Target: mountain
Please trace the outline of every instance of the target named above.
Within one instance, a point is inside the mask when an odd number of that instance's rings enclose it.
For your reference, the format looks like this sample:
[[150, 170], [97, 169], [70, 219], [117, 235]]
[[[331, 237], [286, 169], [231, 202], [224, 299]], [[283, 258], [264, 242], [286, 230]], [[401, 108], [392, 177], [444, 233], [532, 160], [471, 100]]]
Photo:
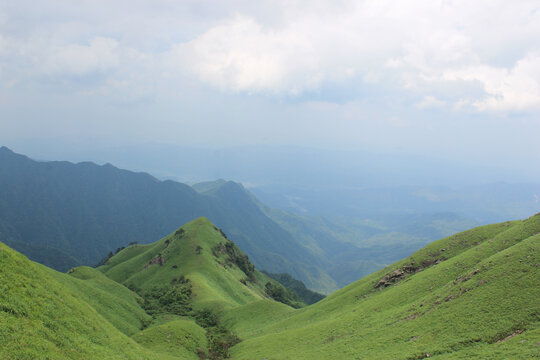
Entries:
[[368, 151], [361, 149], [342, 150], [291, 145], [245, 145], [221, 147], [213, 146], [205, 148], [159, 143], [138, 143], [130, 146], [122, 145], [103, 147], [96, 143], [84, 144], [63, 143], [55, 139], [54, 143], [32, 139], [28, 141], [11, 142], [12, 146], [36, 157], [55, 159], [61, 158], [76, 162], [86, 159], [101, 163], [112, 162], [123, 168], [143, 170], [164, 178], [177, 179], [182, 182], [201, 181], [220, 178], [235, 179], [245, 184], [272, 185], [321, 190], [338, 185], [339, 189], [407, 186], [411, 185], [444, 186], [457, 186], [489, 183], [496, 179], [509, 182], [538, 182], [540, 171], [532, 165], [529, 169], [512, 169], [512, 164], [503, 164], [500, 160], [492, 166], [476, 161], [456, 161], [424, 155], [405, 154], [401, 151], [386, 153]]
[[189, 279], [194, 284], [196, 295], [191, 303], [194, 308], [211, 308], [215, 311], [220, 312], [241, 305], [268, 298], [265, 286], [271, 279], [255, 269], [248, 257], [241, 252], [231, 240], [227, 239], [222, 231], [205, 218], [198, 218], [180, 228], [168, 236], [154, 243], [146, 245], [132, 245], [119, 252], [98, 269], [111, 279], [139, 292], [145, 292], [157, 286], [168, 285], [175, 279], [182, 277]]
[[[461, 202], [463, 211], [473, 208], [507, 208], [506, 213], [514, 215], [522, 213], [525, 208], [534, 208], [535, 186], [526, 186], [520, 191], [502, 184], [484, 189], [476, 188], [462, 194], [445, 189], [418, 188], [367, 190], [359, 193], [345, 192], [326, 204], [329, 217], [314, 215], [314, 211], [325, 207], [311, 207], [305, 215], [268, 207], [239, 183], [223, 180], [200, 183], [190, 186], [172, 181], [161, 181], [147, 174], [121, 170], [109, 164], [101, 166], [91, 163], [37, 162], [3, 147], [0, 151], [0, 240], [34, 260], [61, 271], [84, 264], [95, 265], [109, 253], [134, 242], [147, 243], [161, 238], [176, 229], [177, 225], [204, 216], [221, 228], [249, 257], [258, 268], [274, 273], [287, 273], [300, 280], [310, 289], [327, 294], [409, 255], [432, 241], [478, 225], [478, 221], [454, 212], [440, 212], [448, 205], [458, 208]], [[308, 188], [304, 192], [294, 193], [291, 201], [308, 204], [303, 200], [332, 198], [336, 192], [312, 191]], [[358, 208], [364, 215], [368, 208], [373, 210], [372, 216], [355, 218], [332, 216], [339, 201], [353, 215]], [[427, 203], [432, 204], [433, 213], [418, 213]], [[463, 202], [467, 193], [474, 201]]]
[[317, 359], [340, 358], [375, 359], [419, 359], [424, 358], [447, 359], [521, 359], [538, 357], [540, 342], [540, 263], [540, 213], [526, 220], [507, 222], [475, 228], [435, 242], [400, 261], [352, 284], [313, 305], [290, 314], [272, 314], [257, 320], [261, 325], [256, 328], [241, 315], [241, 308], [229, 315], [227, 321], [244, 341], [234, 347], [231, 352], [233, 359]]
[[273, 272], [286, 272], [303, 281], [311, 288], [320, 289], [327, 292], [337, 287], [336, 282], [319, 267], [323, 259], [295, 240], [292, 235], [263, 213], [253, 201], [253, 197], [239, 184], [226, 181], [204, 194], [187, 185], [172, 181], [161, 181], [145, 173], [136, 173], [119, 169], [109, 164], [101, 166], [87, 162], [76, 164], [56, 161], [38, 162], [3, 147], [0, 150], [0, 240], [25, 253], [33, 259], [62, 271], [81, 264], [94, 265], [109, 252], [133, 242], [146, 243], [159, 239], [173, 231], [179, 223], [185, 223], [204, 215], [218, 226], [247, 253], [257, 267]]
[[253, 185], [249, 188], [259, 199], [270, 207], [299, 213], [305, 215], [321, 215], [333, 220], [344, 218], [393, 218], [397, 215], [401, 216], [423, 214], [439, 214], [450, 213], [482, 225], [512, 219], [520, 219], [540, 210], [540, 183], [522, 183], [486, 182], [478, 183], [471, 180], [467, 185], [454, 184], [443, 186], [439, 185], [381, 186], [363, 186], [359, 184], [346, 187], [340, 182], [328, 183], [326, 187], [315, 187], [273, 184], [261, 185]]

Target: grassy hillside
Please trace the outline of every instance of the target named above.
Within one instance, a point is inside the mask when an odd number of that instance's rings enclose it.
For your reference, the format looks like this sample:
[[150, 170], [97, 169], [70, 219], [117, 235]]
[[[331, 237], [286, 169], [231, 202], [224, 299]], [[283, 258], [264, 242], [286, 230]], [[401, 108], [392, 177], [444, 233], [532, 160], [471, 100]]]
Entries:
[[540, 261], [540, 213], [526, 220], [484, 226], [437, 241], [399, 262], [352, 284], [321, 301], [304, 309], [285, 313], [280, 316], [271, 313], [257, 321], [263, 325], [258, 328], [250, 327], [250, 321], [243, 313], [231, 314], [230, 323], [245, 340], [231, 349], [234, 359], [321, 359], [334, 358], [371, 359], [418, 359], [427, 357], [445, 359], [467, 359], [473, 357], [491, 359], [538, 358], [540, 354]]
[[69, 276], [53, 271], [49, 272], [64, 288], [68, 288], [77, 293], [81, 298], [95, 309], [108, 321], [125, 334], [130, 336], [140, 331], [140, 329], [150, 322], [151, 318], [140, 306], [140, 297], [136, 294], [120, 284], [108, 278], [99, 271], [95, 269], [87, 267], [78, 267], [69, 271]]
[[277, 281], [288, 289], [294, 291], [306, 304], [310, 305], [318, 301], [322, 300], [325, 296], [316, 292], [314, 292], [306, 288], [305, 284], [286, 273], [276, 274], [270, 273], [263, 271], [264, 274], [268, 276]]
[[343, 289], [308, 307], [297, 309], [272, 300], [270, 294], [283, 296], [280, 285], [256, 270], [243, 253], [204, 217], [183, 226], [162, 240], [150, 245], [133, 245], [120, 251], [99, 269], [80, 267], [63, 274], [35, 263], [0, 242], [0, 359], [32, 359], [223, 359], [230, 355], [232, 359], [407, 359], [531, 359], [540, 357], [540, 213], [528, 219], [479, 227], [435, 242], [406, 258]]
[[[281, 295], [287, 294], [285, 288], [256, 270], [249, 260], [224, 233], [205, 218], [200, 218], [185, 225], [166, 238], [149, 245], [134, 245], [120, 251], [99, 269], [84, 267], [75, 268], [64, 274], [31, 261], [0, 242], [0, 359], [196, 359], [208, 357], [215, 360], [227, 357], [228, 348], [240, 340], [222, 320], [225, 312], [254, 303], [266, 303], [291, 311], [291, 307], [272, 301], [276, 291]], [[286, 298], [286, 302], [296, 306], [305, 305], [293, 298]], [[121, 283], [125, 283], [136, 292], [129, 289]]]
[[[193, 299], [191, 303], [195, 308], [211, 308], [218, 312], [266, 298], [265, 285], [270, 279], [253, 268], [247, 257], [243, 256], [232, 242], [224, 237], [222, 232], [205, 218], [199, 218], [183, 226], [170, 235], [153, 244], [145, 245], [133, 245], [121, 251], [110, 259], [107, 263], [99, 268], [105, 275], [114, 280], [140, 292], [148, 291], [157, 286], [167, 286], [174, 279], [182, 277], [189, 279], [193, 286]], [[230, 249], [236, 252], [232, 259]]]
[[[0, 358], [8, 360], [61, 359], [155, 359], [152, 354], [116, 328], [95, 308], [85, 300], [94, 296], [90, 293], [81, 296], [83, 292], [74, 285], [83, 281], [53, 271], [39, 264], [31, 262], [25, 257], [0, 242]], [[104, 304], [116, 297], [114, 295], [103, 295]], [[86, 290], [99, 291], [89, 284]]]
[[155, 358], [159, 359], [163, 356], [169, 356], [176, 359], [189, 360], [199, 360], [198, 352], [202, 354], [205, 353], [208, 347], [208, 343], [205, 330], [196, 324], [193, 320], [185, 319], [174, 319], [161, 324], [157, 324], [146, 329], [133, 336], [135, 341], [155, 353]]
[[[135, 244], [120, 251], [99, 268], [106, 276], [134, 290], [143, 297], [142, 307], [152, 314], [153, 320], [150, 327], [135, 335], [134, 339], [148, 347], [164, 354], [181, 355], [187, 351], [192, 355], [199, 354], [206, 354], [212, 359], [220, 359], [228, 356], [228, 348], [241, 340], [228, 326], [224, 316], [236, 309], [253, 304], [276, 303], [273, 299], [295, 307], [305, 306], [298, 296], [267, 276], [256, 270], [249, 260], [222, 231], [205, 218], [199, 218], [178, 229], [170, 235], [153, 244], [147, 245]], [[179, 351], [170, 341], [188, 344]], [[172, 316], [174, 321], [163, 322], [162, 319]], [[292, 309], [284, 304], [276, 306], [281, 309]], [[156, 336], [161, 336], [161, 340], [154, 340]], [[167, 341], [162, 340], [165, 332]], [[201, 333], [206, 336], [203, 342]]]

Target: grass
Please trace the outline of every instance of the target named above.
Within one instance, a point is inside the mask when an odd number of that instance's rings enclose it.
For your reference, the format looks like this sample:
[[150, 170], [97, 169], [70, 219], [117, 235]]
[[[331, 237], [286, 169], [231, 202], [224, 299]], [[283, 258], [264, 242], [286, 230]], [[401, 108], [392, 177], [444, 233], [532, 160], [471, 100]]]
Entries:
[[[528, 219], [479, 227], [432, 243], [403, 260], [345, 287], [313, 305], [298, 310], [272, 300], [265, 294], [266, 275], [250, 268], [241, 254], [236, 252], [233, 261], [225, 246], [228, 240], [208, 220], [201, 218], [185, 225], [170, 236], [150, 245], [133, 245], [121, 251], [98, 269], [80, 267], [63, 274], [34, 263], [0, 242], [0, 359], [197, 359], [208, 355], [212, 359], [223, 358], [229, 352], [232, 359], [395, 359], [527, 359], [540, 358], [540, 213]], [[192, 284], [191, 310], [187, 317], [157, 312], [152, 319], [141, 307], [142, 298], [126, 286], [143, 293], [157, 286], [168, 286], [182, 275]], [[239, 337], [242, 341], [229, 349]]]
[[164, 355], [185, 359], [199, 359], [198, 352], [204, 352], [208, 346], [206, 336], [206, 331], [191, 320], [187, 319], [175, 319], [177, 320], [168, 321], [162, 324], [152, 326], [134, 335], [133, 339], [146, 348], [152, 350], [155, 354]]
[[[526, 220], [480, 227], [433, 243], [409, 257], [357, 282], [306, 308], [267, 319], [260, 328], [254, 329], [251, 336], [230, 350], [234, 359], [322, 359], [335, 357], [357, 359], [417, 359], [426, 357], [448, 359], [476, 356], [480, 358], [512, 358], [511, 354], [518, 354], [517, 358], [537, 358], [540, 353], [538, 332], [540, 316], [539, 258], [540, 230], [540, 214]], [[409, 267], [418, 269], [385, 288], [375, 288], [376, 284], [392, 271]], [[239, 314], [229, 320], [233, 329], [241, 332], [249, 328], [249, 319]], [[521, 333], [505, 341], [499, 341], [516, 332]]]
[[[176, 277], [183, 276], [192, 282], [194, 295], [193, 304], [194, 309], [210, 308], [219, 313], [223, 313], [232, 308], [267, 298], [264, 289], [264, 284], [272, 280], [255, 270], [255, 281], [246, 281], [247, 275], [237, 266], [228, 262], [226, 252], [219, 253], [214, 250], [216, 246], [229, 242], [221, 234], [218, 229], [205, 218], [199, 218], [185, 225], [172, 234], [151, 245], [133, 245], [121, 251], [110, 259], [108, 263], [99, 268], [106, 276], [133, 289], [148, 290], [157, 285], [167, 285]], [[162, 264], [152, 262], [159, 258], [164, 259]]]
[[0, 358], [7, 360], [62, 359], [153, 359], [153, 354], [119, 331], [82, 298], [79, 291], [73, 291], [72, 286], [64, 286], [69, 280], [67, 275], [57, 274], [64, 276], [66, 281], [58, 281], [56, 276], [51, 276], [52, 270], [31, 261], [0, 242]]
[[83, 300], [90, 305], [102, 316], [124, 334], [130, 336], [140, 331], [141, 328], [150, 322], [151, 318], [139, 305], [139, 296], [125, 287], [108, 278], [96, 269], [88, 267], [80, 267], [72, 269], [68, 272], [69, 276], [50, 270], [50, 275], [56, 279], [64, 288], [68, 288], [75, 293]]

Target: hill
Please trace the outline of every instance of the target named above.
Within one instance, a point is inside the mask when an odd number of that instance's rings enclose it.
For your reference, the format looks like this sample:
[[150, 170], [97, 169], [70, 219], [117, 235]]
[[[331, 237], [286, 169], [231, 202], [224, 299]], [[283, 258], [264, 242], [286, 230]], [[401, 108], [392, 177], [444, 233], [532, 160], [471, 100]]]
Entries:
[[[138, 316], [145, 317], [144, 312], [131, 311], [137, 307], [131, 292], [125, 288], [125, 293], [115, 292], [104, 292], [99, 286], [54, 271], [31, 261], [0, 242], [0, 358], [8, 360], [29, 359], [74, 359], [78, 358], [137, 359], [152, 359], [152, 353], [140, 346], [126, 334], [117, 329], [113, 323], [130, 333], [133, 325], [137, 328]], [[120, 314], [127, 316], [121, 319], [113, 312], [125, 306], [130, 311]], [[121, 286], [110, 280], [100, 279], [106, 287]], [[87, 302], [91, 298], [95, 307]]]
[[292, 309], [273, 300], [276, 291], [285, 296], [276, 300], [299, 307], [304, 305], [277, 283], [255, 269], [249, 260], [221, 230], [204, 218], [200, 218], [183, 226], [170, 235], [151, 245], [133, 245], [120, 251], [99, 269], [80, 267], [72, 269], [66, 274], [60, 273], [29, 260], [0, 242], [0, 359], [48, 358], [61, 359], [196, 359], [208, 356], [212, 359], [221, 359], [227, 356], [228, 347], [241, 340], [220, 321], [224, 313], [244, 305], [254, 304], [279, 309]]
[[168, 285], [180, 278], [188, 279], [192, 285], [192, 300], [190, 304], [195, 310], [210, 309], [218, 314], [234, 307], [269, 298], [266, 283], [277, 284], [273, 280], [256, 270], [249, 260], [222, 231], [205, 218], [199, 218], [179, 228], [173, 233], [155, 243], [147, 245], [133, 245], [119, 252], [98, 269], [106, 276], [140, 293], [146, 293], [157, 287]]
[[254, 329], [240, 310], [230, 314], [227, 320], [244, 340], [230, 351], [235, 359], [267, 358], [272, 359], [315, 359], [338, 358], [375, 359], [418, 359], [423, 358], [454, 359], [484, 358], [488, 359], [538, 358], [540, 351], [540, 270], [540, 213], [526, 220], [509, 222], [475, 228], [435, 242], [402, 260], [354, 283], [309, 307], [279, 316], [274, 314], [258, 320], [260, 327]]

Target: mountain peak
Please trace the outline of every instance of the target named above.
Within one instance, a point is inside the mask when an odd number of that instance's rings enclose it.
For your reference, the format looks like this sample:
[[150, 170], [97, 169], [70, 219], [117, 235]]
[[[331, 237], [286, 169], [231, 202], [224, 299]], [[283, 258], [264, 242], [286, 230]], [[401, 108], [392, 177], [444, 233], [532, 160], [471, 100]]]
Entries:
[[1, 146], [0, 149], [0, 153], [13, 154], [15, 153], [12, 150], [5, 146]]
[[146, 291], [158, 286], [170, 284], [173, 280], [182, 276], [196, 283], [194, 302], [195, 307], [203, 307], [218, 304], [222, 307], [228, 308], [267, 298], [264, 286], [263, 275], [257, 272], [249, 260], [232, 241], [228, 240], [223, 232], [205, 217], [200, 217], [184, 225], [168, 236], [152, 244], [146, 245], [132, 245], [120, 251], [108, 260], [100, 269], [107, 276], [125, 285]]
[[197, 192], [202, 193], [207, 193], [215, 191], [225, 184], [229, 182], [228, 181], [223, 179], [219, 179], [214, 181], [210, 181], [200, 182], [192, 185], [192, 188], [196, 190]]

